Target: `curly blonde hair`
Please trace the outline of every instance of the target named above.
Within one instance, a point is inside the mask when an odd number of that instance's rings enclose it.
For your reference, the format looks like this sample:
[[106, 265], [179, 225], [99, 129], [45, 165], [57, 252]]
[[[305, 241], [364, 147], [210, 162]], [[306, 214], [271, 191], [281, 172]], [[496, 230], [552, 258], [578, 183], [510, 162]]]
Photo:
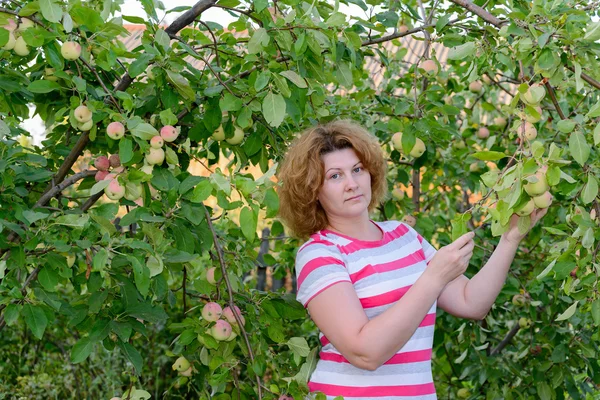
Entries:
[[355, 122], [348, 120], [337, 120], [329, 123], [312, 127], [304, 131], [292, 143], [280, 166], [279, 179], [282, 183], [279, 189], [280, 205], [280, 216], [296, 237], [305, 238], [327, 226], [328, 222], [325, 211], [317, 200], [318, 192], [324, 181], [324, 165], [322, 159], [322, 155], [338, 150], [349, 148], [354, 150], [365, 168], [371, 174], [371, 187], [372, 195], [368, 210], [372, 210], [383, 200], [387, 193], [386, 174], [387, 168], [384, 156], [377, 138]]

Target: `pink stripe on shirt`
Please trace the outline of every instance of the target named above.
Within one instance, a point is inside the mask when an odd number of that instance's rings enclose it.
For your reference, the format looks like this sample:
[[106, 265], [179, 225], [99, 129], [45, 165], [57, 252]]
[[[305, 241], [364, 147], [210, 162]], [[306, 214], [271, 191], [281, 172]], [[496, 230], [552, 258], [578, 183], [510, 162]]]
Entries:
[[399, 396], [419, 396], [435, 394], [435, 387], [433, 383], [420, 384], [414, 385], [380, 386], [358, 387], [335, 385], [309, 382], [308, 385], [311, 392], [320, 391], [326, 395], [350, 397], [376, 397]]

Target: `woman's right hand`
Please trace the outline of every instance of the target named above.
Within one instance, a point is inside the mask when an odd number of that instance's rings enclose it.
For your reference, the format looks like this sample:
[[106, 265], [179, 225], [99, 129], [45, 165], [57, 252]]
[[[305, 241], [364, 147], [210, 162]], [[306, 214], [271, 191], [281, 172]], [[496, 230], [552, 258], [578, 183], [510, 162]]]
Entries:
[[468, 266], [473, 253], [475, 232], [468, 232], [460, 237], [452, 243], [441, 248], [435, 255], [429, 263], [425, 272], [438, 281], [444, 286], [464, 273]]

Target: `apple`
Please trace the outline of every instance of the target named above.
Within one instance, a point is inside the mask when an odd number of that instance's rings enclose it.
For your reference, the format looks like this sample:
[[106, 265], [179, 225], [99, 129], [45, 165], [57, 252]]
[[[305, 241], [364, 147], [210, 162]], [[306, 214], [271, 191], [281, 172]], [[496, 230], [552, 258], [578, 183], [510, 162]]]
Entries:
[[103, 171], [108, 171], [109, 167], [110, 167], [110, 163], [109, 159], [105, 156], [98, 156], [94, 162], [94, 165], [98, 170]]
[[125, 187], [120, 184], [117, 179], [112, 179], [104, 191], [107, 197], [112, 200], [118, 200], [124, 196], [125, 194]]
[[245, 320], [241, 313], [240, 309], [236, 306], [235, 305], [233, 310], [228, 306], [223, 309], [223, 313], [222, 314], [225, 318], [231, 324], [237, 325], [237, 320], [236, 320], [234, 315], [234, 311], [237, 313], [240, 318], [242, 325], [245, 325]]
[[518, 322], [520, 327], [523, 328], [528, 328], [531, 326], [532, 322], [530, 319], [523, 317], [521, 317]]
[[469, 90], [474, 93], [481, 93], [483, 89], [483, 86], [481, 82], [479, 81], [474, 81], [469, 84]]
[[121, 400], [121, 398], [119, 397], [113, 397], [109, 400]]
[[108, 173], [104, 178], [103, 180], [111, 180], [116, 178], [117, 176], [116, 174], [112, 173]]
[[409, 30], [407, 26], [403, 24], [401, 24], [398, 28], [398, 33], [402, 33], [400, 34], [407, 32]]
[[464, 141], [463, 140], [459, 140], [455, 142], [454, 141], [453, 146], [454, 148], [459, 150], [461, 149], [465, 149], [466, 147], [466, 145]]
[[520, 307], [524, 306], [526, 301], [526, 300], [524, 296], [520, 294], [517, 294], [513, 296], [512, 301], [513, 305]]
[[403, 151], [402, 144], [402, 132], [395, 132], [391, 140], [393, 148], [401, 152]]
[[29, 28], [33, 27], [35, 25], [34, 22], [27, 18], [22, 18], [16, 30], [21, 32], [24, 31]]
[[214, 267], [212, 267], [207, 270], [206, 278], [209, 283], [214, 285], [217, 283], [215, 278], [215, 274], [216, 268]]
[[543, 111], [541, 107], [541, 106], [538, 105], [533, 107], [537, 112], [539, 115], [539, 117], [535, 117], [532, 115], [524, 113], [525, 114], [524, 117], [526, 120], [527, 121], [531, 123], [535, 123], [539, 122], [542, 118]]
[[78, 129], [85, 132], [85, 131], [89, 131], [92, 128], [93, 124], [93, 120], [90, 119], [90, 120], [84, 123], [81, 123], [77, 124]]
[[160, 131], [160, 136], [167, 142], [173, 142], [177, 138], [179, 134], [178, 130], [174, 127], [170, 125], [166, 125], [168, 126], [163, 126]]
[[155, 135], [157, 136], [152, 137], [150, 141], [150, 146], [153, 148], [161, 148], [164, 144], [164, 139], [159, 135]]
[[185, 357], [181, 356], [174, 362], [173, 366], [172, 364], [172, 369], [181, 372], [185, 371], [192, 366], [190, 363]]
[[407, 215], [402, 218], [402, 222], [403, 222], [410, 226], [414, 228], [414, 227], [416, 224], [416, 218], [413, 216]]
[[221, 141], [225, 139], [225, 135], [224, 130], [222, 125], [221, 125], [213, 132], [212, 137], [213, 139], [217, 141]]
[[161, 148], [150, 148], [148, 154], [146, 154], [146, 160], [148, 164], [154, 165], [158, 164], [158, 165], [162, 164], [165, 158], [165, 153], [163, 149]]
[[490, 133], [488, 128], [484, 127], [480, 127], [477, 133], [477, 137], [481, 139], [485, 139], [489, 137]]
[[109, 173], [106, 171], [98, 170], [100, 171], [96, 172], [95, 177], [96, 182], [98, 182], [104, 180]]
[[437, 75], [438, 71], [438, 66], [434, 60], [428, 59], [421, 63], [420, 67], [425, 70], [427, 74], [432, 76]]
[[134, 201], [138, 199], [142, 196], [143, 190], [142, 184], [140, 183], [135, 183], [127, 182], [125, 186], [125, 194], [124, 196], [127, 200]]
[[244, 137], [244, 132], [241, 128], [236, 126], [234, 132], [234, 136], [225, 140], [225, 141], [231, 145], [237, 145], [239, 144], [243, 141]]
[[91, 120], [93, 115], [89, 108], [84, 105], [79, 105], [74, 111], [74, 115], [76, 120], [80, 123], [85, 123]]
[[470, 397], [471, 395], [470, 391], [466, 388], [460, 388], [457, 392], [457, 397], [462, 399], [466, 399]]
[[232, 328], [228, 321], [222, 320], [217, 320], [215, 325], [211, 329], [211, 334], [216, 340], [221, 341], [228, 339], [232, 333]]
[[180, 376], [190, 377], [192, 376], [193, 370], [192, 366], [189, 367], [189, 368], [184, 371], [180, 372], [178, 372]]
[[221, 307], [218, 303], [212, 302], [210, 302], [205, 305], [204, 306], [202, 310], [202, 316], [205, 320], [210, 321], [217, 321], [221, 316], [223, 312], [222, 308]]
[[527, 91], [521, 95], [521, 99], [527, 104], [532, 106], [537, 105], [542, 101], [546, 94], [546, 90], [544, 86], [538, 83], [535, 83], [529, 87]]
[[480, 170], [480, 168], [478, 162], [474, 162], [470, 164], [469, 169], [472, 172], [476, 172]]
[[24, 39], [21, 36], [17, 38], [16, 39], [13, 49], [14, 53], [20, 56], [27, 56], [29, 53], [29, 49]]
[[280, 400], [294, 400], [292, 396], [282, 395], [277, 399]]
[[531, 196], [539, 196], [546, 192], [549, 188], [547, 181], [545, 172], [539, 171], [533, 176], [538, 180], [535, 182], [527, 182], [524, 186], [525, 191]]
[[1, 48], [4, 50], [13, 50], [15, 46], [16, 42], [16, 39], [13, 33], [11, 32], [9, 32], [8, 39], [7, 43]]
[[426, 151], [426, 148], [424, 143], [421, 139], [417, 138], [415, 144], [411, 150], [409, 154], [413, 157], [418, 158]]
[[533, 124], [527, 121], [524, 121], [519, 127], [518, 129], [518, 133], [519, 137], [523, 138], [523, 136], [528, 140], [534, 140], [537, 136], [537, 130]]
[[548, 208], [552, 203], [553, 197], [549, 191], [545, 191], [542, 195], [533, 197], [533, 201], [536, 207], [540, 209]]
[[61, 47], [61, 53], [64, 58], [68, 60], [74, 60], [78, 59], [81, 53], [81, 47], [78, 43], [71, 41], [66, 41]]
[[534, 203], [531, 199], [515, 213], [520, 216], [527, 216], [531, 214], [535, 208], [535, 204]]
[[14, 19], [8, 19], [8, 23], [1, 27], [11, 32], [12, 32], [16, 30], [18, 26]]
[[116, 122], [112, 122], [108, 125], [106, 133], [109, 137], [114, 140], [118, 140], [122, 138], [123, 137], [125, 132], [125, 128], [123, 124], [115, 121]]
[[507, 124], [507, 122], [506, 118], [502, 117], [495, 117], [494, 120], [494, 124], [500, 127], [500, 128], [504, 128]]
[[145, 165], [141, 168], [140, 167], [140, 171], [144, 172], [145, 174], [152, 175], [153, 169], [153, 165], [147, 165], [149, 164]]
[[121, 163], [120, 158], [118, 154], [112, 154], [109, 158], [109, 160], [110, 166], [114, 168], [122, 166], [121, 165]]
[[404, 191], [399, 188], [394, 188], [392, 191], [392, 195], [397, 201], [401, 201], [404, 199], [405, 195]]

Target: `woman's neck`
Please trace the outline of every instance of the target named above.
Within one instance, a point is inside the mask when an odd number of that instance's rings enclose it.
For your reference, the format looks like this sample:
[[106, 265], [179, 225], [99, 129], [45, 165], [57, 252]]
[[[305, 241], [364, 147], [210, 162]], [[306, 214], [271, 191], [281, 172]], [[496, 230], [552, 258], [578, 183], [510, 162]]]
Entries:
[[382, 239], [382, 231], [367, 217], [354, 220], [356, 219], [334, 220], [330, 220], [327, 229], [331, 230], [359, 240], [374, 241]]

